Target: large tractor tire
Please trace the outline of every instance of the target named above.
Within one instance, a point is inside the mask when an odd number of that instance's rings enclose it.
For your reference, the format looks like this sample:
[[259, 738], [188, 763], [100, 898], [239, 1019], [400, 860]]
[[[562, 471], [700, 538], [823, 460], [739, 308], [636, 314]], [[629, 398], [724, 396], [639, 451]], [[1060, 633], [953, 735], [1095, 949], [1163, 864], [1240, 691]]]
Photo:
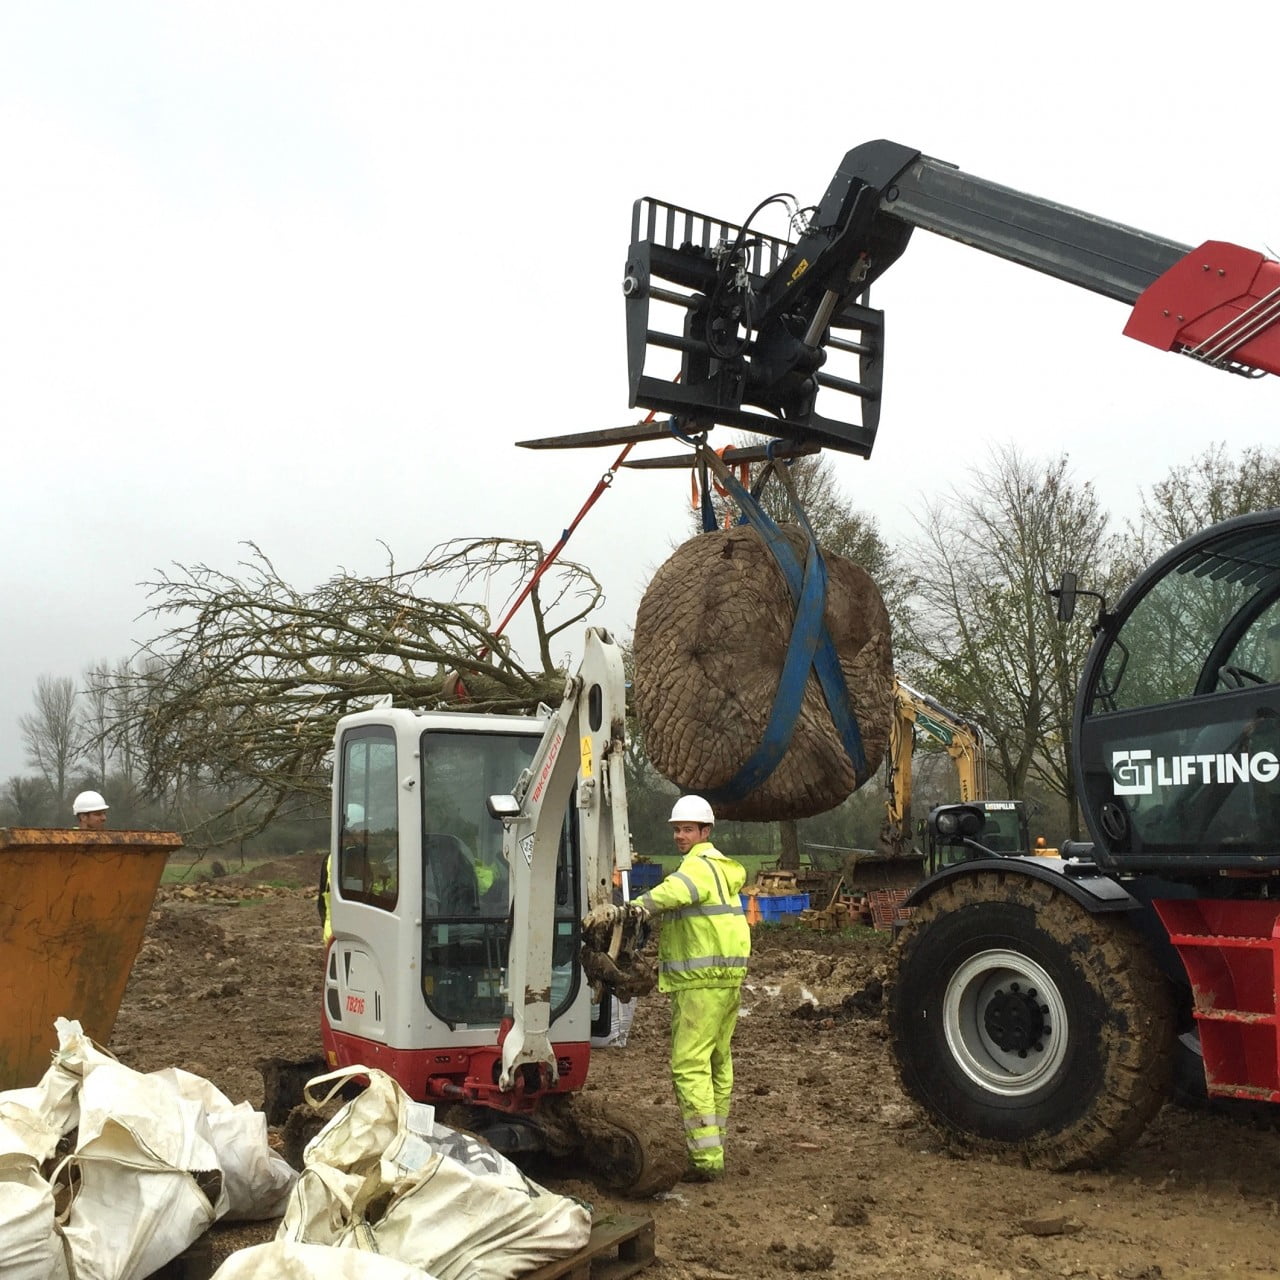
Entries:
[[953, 1151], [1007, 1156], [1040, 1168], [1066, 1170], [1102, 1164], [1134, 1141], [1169, 1096], [1175, 1025], [1172, 994], [1138, 934], [1120, 914], [1093, 915], [1054, 885], [1013, 872], [982, 871], [948, 881], [916, 908], [895, 949], [895, 967], [886, 1002], [891, 1041], [902, 1086], [932, 1128]]

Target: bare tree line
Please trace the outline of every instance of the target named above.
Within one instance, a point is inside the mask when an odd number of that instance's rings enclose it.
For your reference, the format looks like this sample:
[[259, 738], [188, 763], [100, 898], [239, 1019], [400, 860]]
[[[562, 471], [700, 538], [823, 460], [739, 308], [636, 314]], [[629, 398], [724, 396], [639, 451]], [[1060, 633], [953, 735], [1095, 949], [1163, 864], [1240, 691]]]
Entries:
[[85, 788], [103, 789], [110, 776], [122, 809], [132, 809], [136, 802], [135, 754], [126, 740], [111, 733], [111, 725], [127, 716], [126, 691], [132, 676], [132, 661], [124, 658], [114, 666], [104, 661], [88, 666], [78, 681], [66, 676], [40, 675], [33, 696], [33, 710], [19, 718], [18, 725], [27, 764], [34, 773], [9, 778], [0, 791], [0, 803], [12, 825], [30, 826], [70, 819], [70, 795]]
[[[15, 825], [69, 821], [69, 795], [86, 784], [112, 792], [113, 818], [173, 826], [207, 843], [225, 842], [291, 816], [323, 814], [333, 729], [340, 714], [389, 698], [398, 704], [518, 712], [558, 700], [576, 632], [602, 600], [602, 587], [584, 566], [560, 561], [530, 595], [535, 662], [523, 663], [482, 602], [496, 589], [509, 602], [544, 556], [538, 543], [486, 537], [445, 543], [419, 564], [369, 577], [340, 572], [309, 592], [290, 586], [256, 546], [236, 573], [183, 565], [149, 583], [158, 635], [130, 659], [92, 664], [78, 679], [42, 675], [19, 727], [32, 774], [10, 778], [0, 790], [0, 820]], [[1075, 683], [1092, 636], [1087, 617], [1059, 625], [1048, 592], [1065, 568], [1112, 599], [1140, 565], [1208, 521], [1280, 503], [1280, 454], [1253, 447], [1233, 456], [1219, 444], [1140, 494], [1137, 513], [1116, 528], [1090, 483], [1074, 477], [1066, 455], [1036, 460], [1010, 446], [994, 450], [952, 489], [923, 503], [914, 538], [890, 547], [874, 522], [844, 501], [829, 462], [822, 456], [797, 460], [792, 475], [822, 545], [863, 563], [881, 584], [894, 618], [896, 663], [900, 672], [948, 706], [984, 725], [1004, 793], [1037, 802], [1058, 837], [1078, 832], [1070, 753]], [[878, 807], [863, 794], [803, 826], [805, 839], [828, 838], [844, 824], [846, 844], [866, 841]], [[659, 814], [665, 789], [643, 765], [643, 737], [636, 729], [631, 773], [639, 812]]]
[[328, 755], [338, 717], [388, 699], [398, 705], [464, 708], [484, 712], [524, 713], [562, 696], [565, 671], [554, 655], [562, 632], [585, 619], [603, 599], [600, 586], [585, 566], [559, 559], [528, 595], [537, 665], [523, 664], [483, 603], [466, 597], [521, 587], [545, 554], [535, 541], [482, 538], [445, 543], [413, 568], [399, 569], [391, 558], [384, 573], [368, 578], [340, 572], [309, 592], [292, 587], [256, 546], [235, 575], [202, 566], [178, 566], [148, 585], [160, 634], [129, 660], [89, 667], [78, 684], [69, 677], [42, 676], [35, 692], [35, 709], [18, 724], [33, 777], [11, 778], [0, 792], [0, 812], [14, 825], [67, 821], [71, 791], [90, 785], [111, 793], [114, 827], [133, 819], [175, 827], [197, 844], [225, 843], [263, 830], [270, 822], [327, 812]]

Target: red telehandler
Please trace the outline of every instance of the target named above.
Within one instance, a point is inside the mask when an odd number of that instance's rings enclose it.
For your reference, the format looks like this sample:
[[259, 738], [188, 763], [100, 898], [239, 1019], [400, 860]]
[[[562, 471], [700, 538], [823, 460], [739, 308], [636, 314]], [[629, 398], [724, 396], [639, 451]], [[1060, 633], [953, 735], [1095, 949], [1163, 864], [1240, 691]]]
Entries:
[[[999, 856], [981, 843], [982, 814], [969, 805], [944, 806], [930, 815], [931, 835], [959, 858], [914, 890], [912, 919], [897, 941], [886, 1015], [903, 1086], [934, 1127], [957, 1149], [1015, 1156], [1049, 1168], [1096, 1164], [1134, 1140], [1174, 1087], [1216, 1099], [1280, 1103], [1280, 641], [1280, 509], [1245, 515], [1199, 532], [1144, 570], [1115, 605], [1100, 607], [1074, 710], [1073, 760], [1090, 841], [1064, 844], [1061, 859]], [[675, 436], [696, 446], [692, 455], [645, 460], [644, 466], [709, 465], [704, 435], [718, 423], [771, 436], [782, 456], [828, 447], [869, 457], [880, 417], [884, 316], [868, 305], [867, 289], [903, 252], [916, 228], [937, 233], [1129, 305], [1126, 335], [1247, 378], [1280, 371], [1280, 264], [1259, 253], [1214, 240], [1193, 248], [980, 179], [898, 143], [873, 141], [848, 152], [817, 206], [802, 210], [790, 196], [769, 196], [739, 225], [647, 198], [635, 202], [625, 284], [631, 403], [672, 415], [668, 422], [526, 442], [531, 447], [572, 447]], [[751, 225], [769, 202], [788, 205], [795, 238], [764, 235]], [[1069, 620], [1078, 592], [1069, 574], [1058, 591], [1060, 618]], [[756, 446], [733, 451], [733, 461], [762, 454]]]

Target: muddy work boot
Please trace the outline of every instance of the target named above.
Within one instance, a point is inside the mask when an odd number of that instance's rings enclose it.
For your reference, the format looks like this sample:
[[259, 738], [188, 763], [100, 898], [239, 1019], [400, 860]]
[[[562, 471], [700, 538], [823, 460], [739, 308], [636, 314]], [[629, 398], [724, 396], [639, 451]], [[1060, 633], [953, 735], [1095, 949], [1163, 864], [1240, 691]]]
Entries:
[[721, 1180], [725, 1172], [723, 1167], [688, 1165], [679, 1180], [684, 1183], [709, 1183]]

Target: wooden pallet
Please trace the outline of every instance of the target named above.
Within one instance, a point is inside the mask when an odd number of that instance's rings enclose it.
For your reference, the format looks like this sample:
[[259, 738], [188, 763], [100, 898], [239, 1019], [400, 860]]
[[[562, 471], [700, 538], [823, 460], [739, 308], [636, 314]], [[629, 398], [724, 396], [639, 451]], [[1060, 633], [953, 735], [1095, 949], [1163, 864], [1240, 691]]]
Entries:
[[654, 1223], [652, 1218], [638, 1218], [621, 1215], [611, 1215], [594, 1222], [587, 1245], [570, 1257], [552, 1262], [524, 1275], [520, 1280], [623, 1280], [638, 1273], [652, 1262], [655, 1256]]

